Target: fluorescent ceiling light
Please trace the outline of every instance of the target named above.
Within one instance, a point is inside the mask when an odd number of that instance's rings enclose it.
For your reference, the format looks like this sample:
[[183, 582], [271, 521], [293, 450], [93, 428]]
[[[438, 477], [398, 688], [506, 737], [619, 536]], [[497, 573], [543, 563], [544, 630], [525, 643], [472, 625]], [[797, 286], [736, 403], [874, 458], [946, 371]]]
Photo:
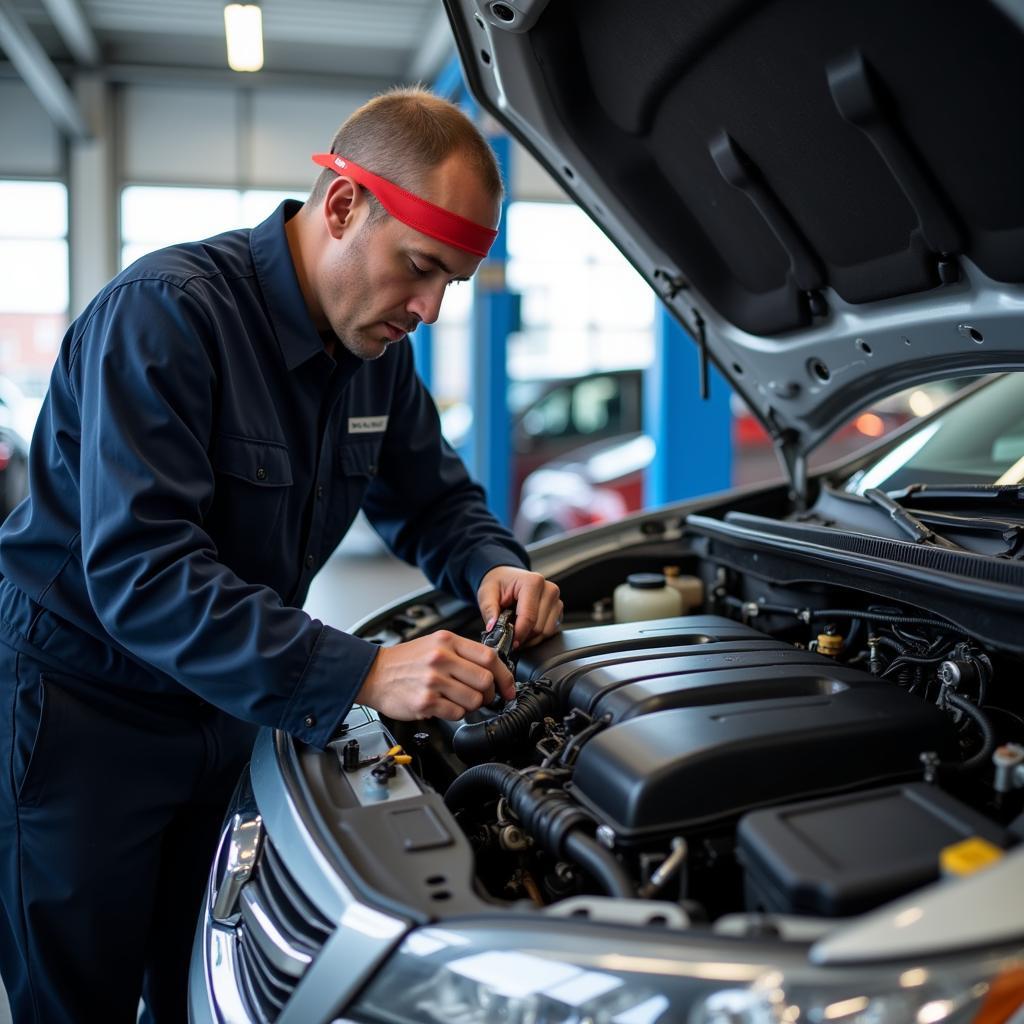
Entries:
[[260, 70], [263, 65], [262, 15], [259, 5], [234, 3], [225, 5], [224, 14], [228, 63], [232, 70], [243, 72], [254, 72]]

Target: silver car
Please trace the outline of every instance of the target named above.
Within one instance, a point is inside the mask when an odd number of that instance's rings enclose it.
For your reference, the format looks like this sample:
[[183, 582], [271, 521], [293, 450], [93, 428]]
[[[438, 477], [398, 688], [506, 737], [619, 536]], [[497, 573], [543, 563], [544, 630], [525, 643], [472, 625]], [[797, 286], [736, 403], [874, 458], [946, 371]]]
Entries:
[[[516, 657], [517, 700], [452, 722], [389, 722], [357, 706], [326, 751], [264, 731], [228, 815], [195, 940], [189, 1005], [192, 1021], [411, 1024], [910, 1024], [1024, 1023], [1024, 222], [1024, 12], [1008, 0], [863, 0], [856, 4], [586, 0], [446, 0], [468, 81], [481, 106], [518, 138], [609, 233], [771, 434], [789, 479], [656, 510], [535, 547], [534, 566], [561, 586], [565, 631]], [[977, 376], [944, 407], [843, 463], [809, 474], [806, 456], [858, 409], [916, 383]], [[479, 638], [477, 610], [428, 590], [368, 618], [356, 632], [385, 646], [443, 628]]]

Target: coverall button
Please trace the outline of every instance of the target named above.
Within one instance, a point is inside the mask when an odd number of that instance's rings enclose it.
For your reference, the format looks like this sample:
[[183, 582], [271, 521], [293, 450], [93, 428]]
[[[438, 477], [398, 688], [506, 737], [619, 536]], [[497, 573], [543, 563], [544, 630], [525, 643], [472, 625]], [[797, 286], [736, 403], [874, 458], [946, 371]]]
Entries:
[[267, 476], [267, 470], [263, 467], [259, 467], [256, 471], [256, 476], [258, 480], [265, 480]]
[[316, 497], [319, 499], [323, 497], [324, 489], [322, 485], [318, 485], [316, 491]]
[[307, 728], [311, 728], [315, 726], [316, 720], [315, 716], [310, 714], [305, 716], [304, 720], [304, 724]]
[[313, 555], [306, 555], [306, 568], [311, 569], [313, 568]]
[[370, 464], [368, 468], [369, 473], [371, 476], [376, 475], [377, 471], [377, 464]]

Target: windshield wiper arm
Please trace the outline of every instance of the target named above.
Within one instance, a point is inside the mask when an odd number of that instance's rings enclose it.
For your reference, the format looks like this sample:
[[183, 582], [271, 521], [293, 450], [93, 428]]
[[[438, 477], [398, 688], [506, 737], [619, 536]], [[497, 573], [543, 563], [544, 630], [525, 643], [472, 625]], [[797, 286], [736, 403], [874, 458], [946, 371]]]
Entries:
[[901, 490], [891, 492], [890, 496], [900, 501], [913, 497], [916, 502], [929, 502], [949, 504], [969, 504], [973, 509], [997, 507], [1004, 509], [1024, 511], [1024, 485], [1018, 484], [999, 485], [995, 484], [934, 484], [912, 483]]
[[863, 495], [867, 500], [888, 512], [895, 525], [917, 543], [930, 544], [952, 550], [963, 551], [968, 550], [937, 534], [885, 492], [877, 488], [864, 490]]

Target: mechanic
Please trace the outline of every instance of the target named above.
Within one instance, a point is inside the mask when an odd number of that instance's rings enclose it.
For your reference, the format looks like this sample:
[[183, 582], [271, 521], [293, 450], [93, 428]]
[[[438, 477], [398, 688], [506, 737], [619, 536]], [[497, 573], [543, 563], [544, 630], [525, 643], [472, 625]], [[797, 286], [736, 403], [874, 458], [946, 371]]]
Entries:
[[141, 995], [144, 1021], [184, 1021], [191, 939], [223, 813], [259, 726], [275, 727], [319, 748], [329, 743], [355, 700], [397, 719], [459, 718], [495, 695], [513, 696], [513, 679], [490, 647], [443, 632], [384, 649], [320, 623], [300, 610], [310, 584], [361, 507], [395, 553], [422, 568], [436, 585], [477, 603], [488, 627], [504, 606], [516, 605], [519, 644], [554, 634], [562, 613], [557, 587], [527, 569], [526, 553], [486, 509], [483, 493], [442, 438], [434, 405], [415, 373], [407, 331], [436, 319], [447, 286], [472, 277], [495, 235], [501, 200], [500, 174], [486, 141], [455, 107], [420, 89], [404, 89], [381, 95], [355, 112], [337, 132], [307, 203], [285, 202], [261, 225], [149, 254], [108, 283], [72, 325], [63, 342], [31, 449], [30, 494], [0, 530], [0, 750], [4, 768], [0, 796], [0, 968], [17, 1022], [135, 1022]]

